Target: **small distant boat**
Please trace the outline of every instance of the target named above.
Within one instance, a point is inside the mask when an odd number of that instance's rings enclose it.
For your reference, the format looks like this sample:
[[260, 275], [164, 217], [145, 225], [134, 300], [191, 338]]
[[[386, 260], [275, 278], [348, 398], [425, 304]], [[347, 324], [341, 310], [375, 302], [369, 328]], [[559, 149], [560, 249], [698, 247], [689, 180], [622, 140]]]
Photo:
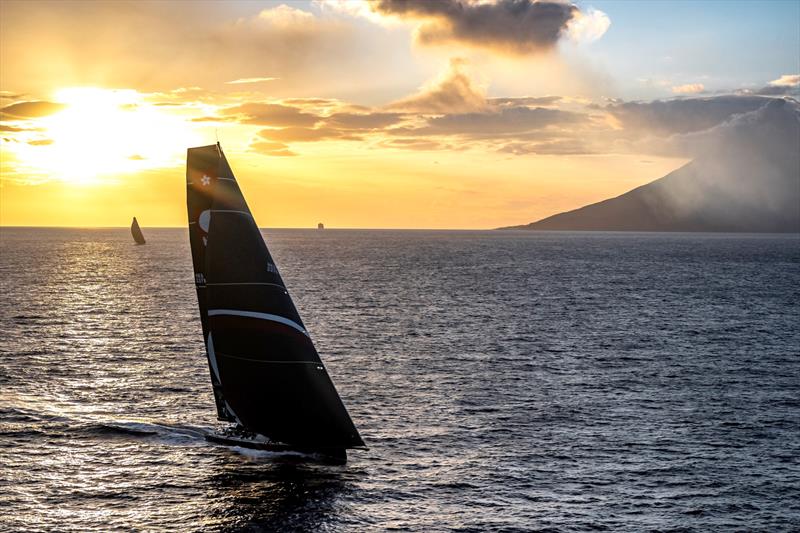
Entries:
[[133, 219], [131, 226], [131, 231], [134, 241], [139, 245], [145, 245], [146, 241], [135, 216]]
[[279, 452], [297, 452], [316, 455], [327, 461], [346, 462], [346, 450], [365, 446], [332, 382], [296, 309], [222, 150], [219, 144], [187, 149], [187, 199], [189, 234], [200, 315], [218, 418], [233, 423], [227, 430], [206, 436], [207, 440], [229, 445]]
[[317, 228], [318, 230], [322, 230], [325, 229], [324, 224], [320, 222], [319, 224], [318, 222]]

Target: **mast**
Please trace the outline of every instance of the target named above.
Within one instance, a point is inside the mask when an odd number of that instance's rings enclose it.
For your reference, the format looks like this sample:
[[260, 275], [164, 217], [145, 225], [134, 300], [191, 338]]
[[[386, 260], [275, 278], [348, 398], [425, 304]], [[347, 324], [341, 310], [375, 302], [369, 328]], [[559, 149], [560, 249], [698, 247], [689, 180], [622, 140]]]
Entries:
[[248, 430], [292, 446], [325, 449], [360, 447], [364, 445], [326, 370], [298, 313], [219, 144], [187, 150], [187, 177], [190, 238], [201, 319], [219, 418], [236, 422]]

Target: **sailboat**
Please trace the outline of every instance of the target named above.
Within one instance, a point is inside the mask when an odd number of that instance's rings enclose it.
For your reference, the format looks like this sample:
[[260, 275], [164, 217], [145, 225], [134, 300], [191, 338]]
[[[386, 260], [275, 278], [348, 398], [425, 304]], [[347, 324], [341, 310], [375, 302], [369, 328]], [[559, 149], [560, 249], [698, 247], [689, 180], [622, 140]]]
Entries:
[[209, 440], [228, 445], [268, 450], [317, 454], [340, 463], [346, 461], [346, 450], [365, 446], [314, 346], [282, 279], [219, 143], [187, 150], [187, 198], [189, 233], [200, 316], [218, 419], [232, 423], [226, 430], [207, 436]]
[[136, 217], [134, 217], [131, 226], [131, 232], [134, 240], [138, 245], [142, 245], [146, 243], [146, 241], [141, 230], [137, 221]]

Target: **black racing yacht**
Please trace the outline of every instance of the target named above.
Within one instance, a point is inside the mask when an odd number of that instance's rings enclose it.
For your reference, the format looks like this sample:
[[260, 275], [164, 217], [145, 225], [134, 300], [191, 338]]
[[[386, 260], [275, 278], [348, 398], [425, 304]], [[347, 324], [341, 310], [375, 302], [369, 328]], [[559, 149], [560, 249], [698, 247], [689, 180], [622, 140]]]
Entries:
[[220, 145], [187, 149], [187, 198], [189, 233], [196, 291], [218, 419], [232, 423], [226, 430], [207, 436], [208, 440], [228, 445], [267, 450], [315, 454], [336, 462], [346, 462], [346, 449], [365, 447], [295, 307]]

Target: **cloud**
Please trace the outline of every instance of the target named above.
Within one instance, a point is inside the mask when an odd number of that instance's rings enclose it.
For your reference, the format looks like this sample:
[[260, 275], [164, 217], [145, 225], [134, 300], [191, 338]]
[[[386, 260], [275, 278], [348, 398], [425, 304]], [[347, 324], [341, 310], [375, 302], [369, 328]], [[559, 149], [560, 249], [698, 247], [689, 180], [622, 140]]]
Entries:
[[247, 78], [241, 78], [225, 82], [227, 84], [247, 84], [278, 80], [280, 78], [272, 77], [251, 77]]
[[271, 156], [296, 156], [297, 154], [288, 149], [288, 146], [282, 143], [274, 142], [257, 141], [250, 144], [250, 148], [252, 151]]
[[637, 78], [637, 82], [641, 83], [645, 87], [657, 89], [662, 89], [670, 86], [671, 84], [670, 80], [651, 78]]
[[277, 27], [294, 27], [310, 23], [316, 19], [312, 13], [291, 7], [285, 4], [281, 4], [273, 8], [262, 10], [257, 17], [260, 19], [266, 21]]
[[312, 128], [296, 127], [290, 127], [278, 129], [262, 129], [257, 134], [265, 139], [284, 143], [303, 142], [312, 142], [326, 140], [358, 140], [362, 138], [351, 133], [327, 127]]
[[320, 7], [322, 11], [329, 10], [338, 14], [344, 14], [353, 17], [365, 18], [375, 23], [386, 25], [387, 19], [371, 9], [370, 5], [370, 1], [358, 0], [312, 0], [312, 3]]
[[399, 122], [404, 116], [399, 113], [374, 112], [361, 114], [351, 113], [337, 113], [325, 118], [325, 125], [340, 129], [359, 130], [364, 130], [381, 129]]
[[29, 118], [37, 118], [54, 114], [64, 109], [66, 106], [63, 104], [45, 101], [28, 101], [9, 105], [0, 109], [0, 115], [7, 115], [11, 117], [24, 119]]
[[780, 96], [784, 95], [789, 96], [800, 96], [800, 75], [796, 74], [792, 75], [783, 75], [779, 78], [768, 83], [768, 85], [758, 90], [753, 92], [753, 94], [774, 96]]
[[696, 94], [700, 93], [705, 92], [705, 88], [703, 84], [699, 83], [695, 83], [691, 84], [686, 84], [677, 86], [673, 86], [671, 89], [674, 94]]
[[583, 43], [593, 42], [601, 38], [606, 32], [611, 24], [610, 18], [604, 12], [591, 8], [584, 13], [579, 11], [573, 12], [573, 18], [567, 23], [567, 36], [572, 40], [576, 42]]
[[236, 117], [231, 117], [209, 116], [202, 116], [200, 117], [192, 118], [191, 121], [194, 122], [236, 122], [238, 121]]
[[525, 97], [498, 97], [490, 98], [487, 100], [490, 105], [505, 106], [554, 106], [564, 98], [560, 96], [549, 96], [533, 97], [527, 96]]
[[665, 140], [665, 145], [670, 149], [695, 156], [703, 156], [717, 152], [737, 152], [740, 157], [752, 151], [754, 157], [757, 155], [771, 160], [774, 165], [782, 165], [780, 154], [793, 153], [800, 158], [800, 103], [791, 99], [773, 98], [761, 98], [759, 107], [753, 110], [735, 114], [708, 129], [670, 137]]
[[412, 138], [400, 138], [396, 139], [389, 139], [381, 143], [381, 145], [390, 148], [396, 148], [408, 150], [422, 150], [427, 151], [447, 149], [454, 149], [454, 146], [433, 140], [428, 140]]
[[269, 128], [258, 131], [258, 136], [268, 140], [283, 143], [291, 143], [314, 142], [332, 140], [362, 140], [365, 135], [380, 132], [402, 120], [403, 115], [396, 113], [391, 113], [377, 111], [362, 113], [335, 113], [327, 117], [319, 117], [323, 124], [313, 128], [309, 127], [292, 126], [283, 128]]
[[769, 85], [755, 91], [742, 91], [742, 94], [751, 94], [767, 96], [793, 96], [797, 97], [800, 96], [800, 87], [796, 86], [785, 86], [787, 85], [777, 86]]
[[[568, 101], [560, 96], [486, 98], [484, 89], [474, 82], [466, 72], [466, 62], [454, 58], [442, 75], [416, 93], [381, 108], [373, 108], [344, 103], [338, 100], [308, 98], [284, 100], [280, 103], [250, 103], [224, 108], [219, 115], [232, 117], [244, 124], [261, 124], [271, 126], [258, 132], [258, 136], [269, 143], [253, 149], [263, 153], [283, 150], [298, 143], [349, 140], [369, 141], [371, 146], [410, 150], [465, 149], [476, 145], [474, 141], [480, 141], [481, 145], [499, 149], [509, 144], [506, 153], [525, 153], [572, 154], [589, 152], [578, 136], [587, 131], [593, 121], [603, 123], [580, 109], [585, 102], [569, 100], [576, 110], [565, 111], [557, 108], [558, 103]], [[510, 147], [510, 140], [519, 144]]]
[[9, 91], [0, 91], [0, 99], [18, 100], [19, 99], [24, 97], [25, 95], [24, 94], [16, 93]]
[[8, 132], [13, 133], [31, 131], [40, 131], [35, 128], [23, 128], [2, 124], [0, 124], [0, 132]]
[[800, 86], [800, 74], [786, 74], [788, 75], [783, 75], [779, 78], [768, 83], [772, 86], [795, 87]]
[[[291, 99], [305, 108], [275, 103], [252, 102], [224, 108], [219, 111], [222, 116], [209, 116], [196, 118], [192, 121], [235, 121], [242, 124], [269, 126], [273, 129], [265, 130], [274, 136], [285, 136], [287, 141], [297, 142], [336, 137], [345, 138], [353, 136], [344, 130], [366, 131], [385, 128], [402, 120], [403, 113], [375, 111], [364, 107], [362, 112], [335, 112], [329, 115], [323, 115], [308, 110], [321, 106], [326, 109], [346, 107], [333, 100], [323, 99]], [[322, 123], [322, 127], [313, 127]]]
[[623, 129], [634, 133], [647, 132], [658, 135], [667, 135], [702, 131], [723, 122], [734, 115], [756, 110], [766, 103], [765, 97], [753, 96], [723, 95], [704, 98], [688, 98], [669, 100], [657, 100], [649, 102], [630, 102], [611, 104], [604, 108], [621, 123]]
[[485, 90], [474, 82], [467, 74], [464, 68], [467, 62], [462, 59], [454, 58], [450, 60], [448, 68], [441, 77], [414, 94], [390, 104], [388, 108], [425, 113], [442, 113], [475, 111], [487, 108]]
[[544, 128], [556, 125], [573, 124], [585, 120], [584, 116], [576, 113], [548, 108], [510, 107], [486, 112], [452, 114], [429, 118], [428, 125], [419, 131], [429, 134], [446, 135], [465, 135], [478, 136], [515, 134]]
[[334, 99], [326, 98], [290, 98], [282, 100], [284, 104], [313, 107], [317, 106], [326, 107], [335, 106], [339, 105], [339, 101]]
[[216, 106], [225, 101], [225, 95], [216, 91], [204, 89], [200, 87], [180, 87], [167, 91], [145, 92], [139, 91], [147, 102], [153, 105], [163, 107], [183, 107], [188, 108], [195, 107]]
[[14, 80], [14, 88], [29, 93], [45, 93], [53, 89], [54, 79], [61, 86], [104, 86], [133, 87], [141, 91], [162, 91], [167, 88], [184, 86], [188, 82], [206, 88], [227, 88], [248, 86], [225, 82], [243, 80], [265, 73], [274, 78], [269, 84], [282, 93], [300, 96], [317, 89], [327, 80], [329, 86], [344, 69], [352, 76], [340, 83], [352, 83], [382, 59], [361, 53], [362, 35], [352, 30], [352, 25], [333, 17], [319, 17], [307, 11], [286, 5], [270, 6], [254, 13], [259, 4], [246, 2], [233, 8], [228, 2], [198, 2], [189, 8], [182, 2], [42, 2], [4, 2], [0, 25], [0, 62], [3, 66], [3, 80]]
[[[615, 104], [612, 113], [617, 113], [624, 108], [628, 114], [621, 123], [621, 129], [594, 136], [594, 143], [601, 151], [649, 154], [661, 156], [704, 159], [706, 166], [734, 155], [743, 162], [738, 166], [752, 168], [782, 168], [791, 167], [793, 159], [786, 154], [794, 154], [794, 160], [800, 156], [800, 103], [790, 98], [743, 95], [722, 95], [703, 98], [688, 98], [677, 100]], [[719, 169], [708, 168], [710, 174], [719, 175]], [[755, 166], [749, 167], [745, 162], [752, 158]], [[756, 165], [757, 160], [764, 163]]]
[[583, 155], [595, 153], [588, 148], [585, 142], [575, 139], [566, 139], [564, 140], [557, 140], [539, 143], [521, 143], [515, 142], [504, 145], [498, 151], [518, 155], [536, 154], [543, 155]]
[[247, 103], [231, 107], [224, 108], [221, 113], [228, 116], [235, 116], [238, 121], [243, 124], [248, 124], [274, 126], [312, 126], [321, 120], [319, 116], [305, 112], [297, 107], [271, 103]]
[[51, 139], [38, 139], [36, 140], [32, 140], [27, 142], [27, 144], [34, 146], [45, 146], [53, 144], [55, 142]]
[[455, 43], [482, 48], [488, 48], [513, 54], [527, 54], [551, 49], [567, 31], [568, 23], [580, 12], [576, 6], [563, 2], [543, 0], [497, 0], [493, 2], [482, 2], [467, 0], [377, 0], [367, 4], [374, 12], [389, 16], [420, 21], [421, 25], [416, 29], [416, 41], [424, 45]]

